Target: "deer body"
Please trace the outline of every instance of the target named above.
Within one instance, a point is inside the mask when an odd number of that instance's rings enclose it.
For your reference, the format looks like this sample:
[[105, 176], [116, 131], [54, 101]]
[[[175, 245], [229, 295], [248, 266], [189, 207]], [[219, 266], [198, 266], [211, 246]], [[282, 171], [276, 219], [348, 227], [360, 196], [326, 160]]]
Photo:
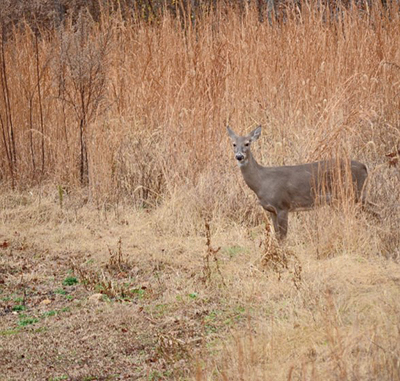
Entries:
[[[257, 196], [262, 207], [271, 214], [275, 232], [280, 240], [286, 236], [288, 228], [288, 212], [312, 209], [318, 200], [330, 202], [332, 195], [332, 181], [334, 181], [334, 172], [336, 163], [332, 161], [322, 161], [292, 166], [264, 167], [257, 163], [250, 150], [250, 145], [253, 141], [257, 140], [261, 133], [261, 127], [259, 127], [246, 136], [237, 136], [228, 126], [228, 133], [233, 143], [236, 158], [245, 182]], [[356, 201], [363, 201], [362, 192], [367, 175], [367, 169], [365, 165], [356, 161], [351, 161], [350, 165], [352, 181], [354, 185]]]

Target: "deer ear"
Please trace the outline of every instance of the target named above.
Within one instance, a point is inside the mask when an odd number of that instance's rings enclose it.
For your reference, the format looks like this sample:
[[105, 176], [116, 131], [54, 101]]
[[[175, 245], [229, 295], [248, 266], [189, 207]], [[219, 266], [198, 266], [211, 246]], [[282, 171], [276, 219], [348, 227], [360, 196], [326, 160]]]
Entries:
[[252, 131], [249, 135], [249, 137], [252, 142], [256, 140], [260, 137], [261, 133], [261, 126], [260, 124], [257, 128]]
[[230, 138], [233, 139], [236, 137], [236, 134], [231, 130], [229, 126], [227, 126], [227, 131]]

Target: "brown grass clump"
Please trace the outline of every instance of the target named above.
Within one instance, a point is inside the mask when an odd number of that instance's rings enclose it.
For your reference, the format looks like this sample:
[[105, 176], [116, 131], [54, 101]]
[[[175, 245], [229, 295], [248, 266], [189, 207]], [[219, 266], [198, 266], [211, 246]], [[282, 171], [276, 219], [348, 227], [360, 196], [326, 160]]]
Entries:
[[[28, 18], [10, 29], [11, 12], [3, 26], [0, 56], [0, 373], [5, 379], [60, 380], [96, 379], [297, 380], [400, 380], [399, 343], [400, 167], [397, 160], [400, 143], [399, 115], [400, 15], [395, 4], [374, 7], [338, 6], [337, 12], [305, 2], [299, 7], [279, 7], [277, 17], [261, 23], [259, 10], [251, 5], [240, 8], [221, 3], [196, 15], [183, 7], [155, 14], [147, 10], [139, 17], [129, 17], [123, 2], [120, 9], [102, 6], [69, 13], [61, 24], [32, 24]], [[290, 215], [289, 239], [280, 247], [265, 228], [263, 214], [236, 167], [228, 146], [225, 128], [227, 120], [244, 133], [258, 122], [265, 127], [254, 154], [263, 165], [284, 165], [335, 157], [340, 163], [350, 157], [368, 164], [370, 176], [366, 189], [369, 200], [377, 205], [380, 219], [363, 212], [346, 184], [346, 170], [337, 177], [337, 201], [314, 211]]]

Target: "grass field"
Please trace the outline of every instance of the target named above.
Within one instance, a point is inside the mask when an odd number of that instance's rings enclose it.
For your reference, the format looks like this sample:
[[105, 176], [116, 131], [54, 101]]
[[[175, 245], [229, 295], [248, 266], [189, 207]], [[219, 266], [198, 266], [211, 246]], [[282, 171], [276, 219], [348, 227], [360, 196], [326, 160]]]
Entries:
[[[363, 11], [343, 8], [333, 19], [321, 8], [307, 7], [288, 11], [284, 22], [260, 23], [256, 9], [237, 10], [223, 6], [198, 18], [195, 25], [167, 14], [156, 22], [133, 21], [104, 9], [97, 24], [85, 13], [67, 20], [64, 30], [42, 30], [38, 38], [28, 25], [12, 32], [1, 48], [0, 259], [0, 380], [301, 380], [400, 380], [400, 166], [398, 159], [400, 144], [400, 16], [394, 5], [388, 10], [377, 7]], [[225, 128], [228, 121], [237, 133], [245, 133], [261, 123], [264, 132], [252, 151], [259, 162], [268, 165], [294, 164], [331, 157], [351, 157], [367, 164], [370, 175], [367, 190], [370, 200], [379, 206], [381, 218], [373, 218], [343, 196], [332, 206], [290, 215], [288, 241], [278, 246], [253, 193], [247, 188], [236, 165]]]

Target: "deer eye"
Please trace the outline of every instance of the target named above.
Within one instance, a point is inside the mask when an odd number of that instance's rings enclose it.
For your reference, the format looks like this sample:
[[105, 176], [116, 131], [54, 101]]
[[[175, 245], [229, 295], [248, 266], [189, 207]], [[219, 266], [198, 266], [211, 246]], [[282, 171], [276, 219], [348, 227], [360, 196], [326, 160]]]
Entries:
[[245, 142], [245, 146], [248, 147], [249, 145], [248, 141], [246, 144]]
[[236, 143], [233, 143], [233, 147], [236, 147]]

